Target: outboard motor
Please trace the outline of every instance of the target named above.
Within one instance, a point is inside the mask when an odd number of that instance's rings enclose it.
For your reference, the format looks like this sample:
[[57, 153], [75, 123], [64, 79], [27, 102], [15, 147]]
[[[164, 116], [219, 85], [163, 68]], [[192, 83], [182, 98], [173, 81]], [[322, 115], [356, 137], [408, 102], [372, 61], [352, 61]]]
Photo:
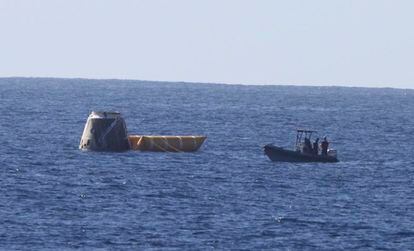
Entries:
[[87, 120], [82, 136], [79, 147], [79, 149], [85, 150], [102, 151], [125, 151], [130, 149], [130, 146], [127, 133], [126, 124], [120, 113], [116, 112], [91, 112]]
[[337, 158], [337, 150], [332, 149], [328, 149], [328, 153], [327, 151], [328, 156], [330, 156], [334, 158]]

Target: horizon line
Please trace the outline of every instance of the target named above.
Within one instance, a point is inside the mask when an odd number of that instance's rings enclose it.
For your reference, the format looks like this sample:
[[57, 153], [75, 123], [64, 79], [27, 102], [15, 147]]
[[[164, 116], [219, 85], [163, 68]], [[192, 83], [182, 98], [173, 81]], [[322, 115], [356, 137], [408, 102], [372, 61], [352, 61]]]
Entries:
[[111, 80], [118, 81], [132, 81], [143, 82], [166, 83], [174, 83], [193, 84], [216, 85], [224, 85], [247, 86], [280, 86], [303, 87], [329, 87], [352, 88], [358, 88], [381, 89], [387, 89], [410, 90], [414, 90], [414, 87], [401, 87], [379, 86], [359, 86], [343, 84], [327, 84], [323, 85], [319, 84], [293, 84], [289, 83], [287, 84], [280, 83], [276, 84], [254, 83], [236, 83], [214, 82], [202, 82], [186, 81], [176, 80], [178, 81], [170, 80], [158, 80], [140, 79], [118, 78], [99, 78], [77, 77], [55, 77], [33, 76], [17, 76], [1, 77], [0, 75], [0, 80], [3, 79], [50, 79], [73, 80], [98, 80], [107, 81]]

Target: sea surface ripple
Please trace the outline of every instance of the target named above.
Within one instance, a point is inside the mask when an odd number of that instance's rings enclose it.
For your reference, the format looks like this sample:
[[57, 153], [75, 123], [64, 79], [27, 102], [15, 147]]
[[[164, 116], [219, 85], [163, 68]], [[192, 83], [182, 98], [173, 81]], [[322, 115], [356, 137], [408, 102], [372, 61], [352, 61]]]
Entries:
[[[0, 160], [2, 170], [0, 174], [0, 249], [5, 250], [165, 250], [253, 249], [266, 250], [412, 250], [414, 246], [414, 90], [328, 87], [255, 86], [199, 84], [109, 80], [7, 78], [0, 80]], [[144, 153], [140, 152], [110, 153], [83, 152], [77, 149], [87, 115], [93, 110], [123, 112], [129, 132], [134, 134], [207, 135], [208, 139], [197, 153]], [[338, 152], [341, 162], [333, 164], [307, 164], [273, 163], [263, 153], [262, 147], [269, 142], [292, 148], [297, 127], [318, 129], [321, 136], [327, 135]]]

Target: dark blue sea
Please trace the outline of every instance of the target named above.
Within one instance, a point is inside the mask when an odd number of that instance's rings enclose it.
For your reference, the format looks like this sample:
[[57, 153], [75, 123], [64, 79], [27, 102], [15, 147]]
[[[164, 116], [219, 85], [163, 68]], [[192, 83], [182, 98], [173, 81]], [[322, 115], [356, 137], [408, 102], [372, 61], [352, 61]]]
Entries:
[[[4, 78], [0, 80], [0, 223], [0, 250], [245, 250], [414, 250], [414, 90], [329, 87], [257, 86], [111, 80]], [[130, 134], [207, 135], [208, 139], [197, 153], [162, 153], [138, 152], [110, 153], [84, 152], [77, 149], [88, 114], [93, 110], [122, 112]], [[289, 148], [294, 146], [295, 129], [300, 127], [319, 130], [319, 136], [327, 135], [332, 147], [337, 149], [340, 162], [332, 164], [300, 164], [271, 162], [263, 153], [263, 145], [272, 143]]]

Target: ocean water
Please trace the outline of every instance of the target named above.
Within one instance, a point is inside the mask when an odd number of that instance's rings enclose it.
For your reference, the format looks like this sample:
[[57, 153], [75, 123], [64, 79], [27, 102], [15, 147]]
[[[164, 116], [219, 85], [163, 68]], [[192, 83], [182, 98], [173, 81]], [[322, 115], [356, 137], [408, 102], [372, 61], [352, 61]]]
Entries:
[[[0, 78], [0, 164], [0, 250], [186, 250], [235, 249], [254, 250], [414, 250], [414, 90], [324, 87], [248, 86], [105, 80]], [[140, 152], [110, 153], [83, 152], [77, 149], [87, 115], [93, 110], [123, 112], [130, 134], [204, 134], [209, 138], [197, 153], [144, 153]], [[263, 153], [262, 147], [269, 142], [292, 148], [297, 127], [317, 129], [320, 136], [326, 135], [338, 151], [340, 162], [332, 164], [300, 164], [271, 162]]]

